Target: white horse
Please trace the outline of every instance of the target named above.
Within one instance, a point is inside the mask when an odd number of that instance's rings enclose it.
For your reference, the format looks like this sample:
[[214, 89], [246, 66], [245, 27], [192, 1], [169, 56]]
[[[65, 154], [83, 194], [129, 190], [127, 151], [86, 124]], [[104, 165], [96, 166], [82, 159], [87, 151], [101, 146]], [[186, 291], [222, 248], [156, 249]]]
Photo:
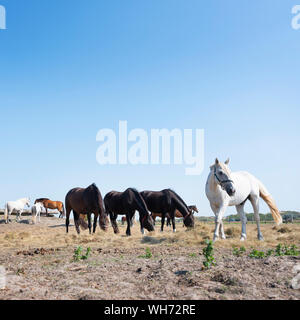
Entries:
[[17, 212], [16, 222], [21, 220], [21, 215], [24, 209], [24, 207], [26, 204], [29, 208], [30, 206], [30, 199], [28, 198], [24, 198], [16, 201], [7, 202], [5, 206], [5, 210], [4, 215], [5, 223], [8, 224], [9, 222], [9, 218], [12, 212], [15, 211]]
[[272, 214], [273, 218], [278, 225], [282, 223], [282, 218], [276, 205], [270, 194], [262, 183], [256, 178], [248, 172], [231, 172], [228, 166], [229, 158], [225, 163], [221, 163], [217, 158], [215, 164], [210, 167], [210, 173], [206, 185], [206, 194], [212, 209], [216, 217], [215, 222], [214, 241], [219, 238], [219, 230], [222, 239], [226, 239], [222, 218], [228, 206], [236, 206], [237, 211], [241, 217], [242, 226], [241, 241], [246, 240], [246, 227], [247, 219], [244, 210], [244, 206], [247, 200], [249, 200], [253, 206], [254, 214], [257, 225], [258, 239], [263, 241], [263, 236], [260, 229], [259, 204], [259, 197], [261, 197], [268, 205]]
[[31, 209], [32, 215], [32, 223], [35, 224], [36, 224], [36, 220], [38, 216], [39, 218], [39, 223], [40, 221], [40, 217], [43, 207], [44, 209], [43, 203], [39, 202], [37, 202], [37, 203], [33, 205]]

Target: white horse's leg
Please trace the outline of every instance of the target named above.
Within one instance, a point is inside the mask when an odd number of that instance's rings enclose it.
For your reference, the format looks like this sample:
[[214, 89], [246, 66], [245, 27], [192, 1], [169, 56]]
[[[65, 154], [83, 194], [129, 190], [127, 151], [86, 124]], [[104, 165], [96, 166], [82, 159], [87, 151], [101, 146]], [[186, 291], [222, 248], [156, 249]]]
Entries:
[[212, 210], [214, 211], [216, 217], [215, 220], [215, 228], [213, 240], [214, 242], [218, 240], [219, 236], [219, 230], [221, 225], [222, 227], [222, 219], [225, 212], [227, 208], [227, 204], [223, 204], [223, 206], [219, 208], [213, 205], [211, 205]]
[[244, 204], [243, 204], [236, 206], [237, 211], [240, 215], [242, 226], [241, 239], [239, 240], [244, 241], [247, 237], [246, 232], [246, 228], [247, 218], [244, 211]]
[[220, 226], [220, 234], [222, 239], [226, 239], [226, 236], [224, 230], [224, 222], [222, 219], [222, 222]]
[[257, 196], [251, 196], [250, 200], [253, 207], [254, 212], [254, 216], [256, 221], [257, 226], [257, 230], [258, 234], [257, 233], [258, 240], [264, 240], [263, 236], [260, 229], [260, 224], [259, 207], [259, 197]]

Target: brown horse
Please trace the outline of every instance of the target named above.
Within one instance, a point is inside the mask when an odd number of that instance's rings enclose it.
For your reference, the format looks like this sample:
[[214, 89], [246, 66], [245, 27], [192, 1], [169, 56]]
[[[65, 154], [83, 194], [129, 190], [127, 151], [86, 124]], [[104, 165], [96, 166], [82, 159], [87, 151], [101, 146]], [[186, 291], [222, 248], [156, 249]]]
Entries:
[[57, 201], [51, 201], [50, 199], [46, 198], [40, 198], [35, 201], [35, 205], [37, 203], [42, 203], [44, 207], [46, 210], [46, 214], [48, 217], [48, 209], [54, 210], [57, 209], [60, 213], [59, 219], [65, 216], [65, 211], [63, 202]]
[[[189, 211], [194, 215], [195, 211], [197, 213], [199, 212], [196, 206], [194, 205], [190, 206], [188, 206]], [[175, 216], [177, 218], [183, 218], [182, 214], [177, 210], [176, 209]], [[167, 226], [171, 226], [171, 220], [169, 216], [170, 215], [165, 216], [167, 217]], [[185, 227], [184, 223], [183, 226], [184, 227]]]
[[[91, 214], [94, 213], [93, 234], [96, 230], [98, 215], [99, 217], [99, 225], [102, 230], [106, 231], [108, 226], [107, 223], [108, 218], [104, 209], [102, 196], [99, 190], [95, 184], [93, 184], [86, 189], [82, 188], [75, 188], [69, 191], [66, 197], [65, 204], [66, 202], [66, 231], [68, 234], [70, 212], [73, 210], [74, 221], [77, 233], [80, 234], [80, 226], [84, 229], [88, 228], [91, 235]], [[88, 221], [88, 226], [84, 219], [84, 215], [87, 215]]]

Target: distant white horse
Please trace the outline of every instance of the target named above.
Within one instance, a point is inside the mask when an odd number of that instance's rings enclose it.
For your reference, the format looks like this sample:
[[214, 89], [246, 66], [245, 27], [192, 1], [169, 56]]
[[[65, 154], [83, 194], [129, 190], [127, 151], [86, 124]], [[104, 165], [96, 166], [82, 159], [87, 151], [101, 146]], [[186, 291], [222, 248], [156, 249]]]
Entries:
[[44, 209], [43, 203], [39, 202], [35, 204], [34, 204], [31, 209], [32, 215], [32, 223], [35, 224], [36, 224], [36, 220], [38, 216], [39, 217], [39, 221], [37, 222], [40, 222], [40, 215], [42, 211], [43, 207]]
[[216, 217], [215, 222], [214, 241], [219, 238], [219, 230], [222, 239], [226, 239], [222, 218], [228, 206], [236, 206], [237, 211], [241, 217], [242, 226], [241, 241], [246, 240], [246, 227], [247, 219], [244, 210], [244, 206], [247, 200], [249, 200], [253, 206], [254, 214], [257, 225], [258, 239], [263, 241], [263, 236], [260, 229], [259, 204], [259, 196], [266, 202], [270, 209], [274, 220], [278, 225], [282, 223], [282, 218], [276, 205], [270, 194], [262, 183], [256, 178], [248, 172], [231, 172], [228, 166], [229, 158], [225, 163], [221, 163], [217, 158], [215, 164], [210, 167], [211, 170], [206, 185], [206, 194], [212, 209]]
[[16, 210], [17, 214], [16, 220], [19, 221], [21, 220], [21, 215], [24, 209], [24, 207], [26, 204], [29, 208], [30, 206], [30, 199], [28, 198], [24, 198], [16, 201], [7, 202], [5, 206], [5, 210], [4, 215], [5, 223], [8, 224], [9, 222], [9, 218], [12, 212]]

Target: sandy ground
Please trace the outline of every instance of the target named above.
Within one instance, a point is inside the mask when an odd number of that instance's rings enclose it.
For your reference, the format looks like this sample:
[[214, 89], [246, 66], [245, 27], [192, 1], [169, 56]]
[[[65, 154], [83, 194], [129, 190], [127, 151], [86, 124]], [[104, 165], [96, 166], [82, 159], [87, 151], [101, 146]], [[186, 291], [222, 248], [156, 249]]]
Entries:
[[[191, 300], [198, 299], [220, 300], [233, 299], [300, 299], [300, 290], [296, 290], [291, 287], [291, 279], [296, 276], [291, 272], [295, 266], [300, 264], [300, 257], [285, 256], [281, 257], [272, 256], [262, 259], [249, 258], [249, 253], [253, 248], [262, 250], [273, 249], [278, 243], [295, 244], [300, 248], [300, 225], [293, 224], [277, 227], [272, 224], [262, 226], [265, 242], [256, 241], [256, 228], [253, 224], [248, 225], [248, 240], [242, 244], [239, 240], [240, 225], [226, 225], [227, 240], [221, 240], [215, 244], [215, 257], [217, 265], [208, 270], [203, 268], [204, 257], [201, 250], [205, 247], [205, 239], [212, 238], [213, 225], [197, 223], [195, 230], [188, 231], [178, 224], [176, 234], [168, 227], [163, 234], [158, 231], [142, 236], [137, 223], [134, 227], [132, 237], [125, 237], [125, 227], [120, 226], [120, 234], [114, 235], [111, 226], [107, 232], [100, 231], [98, 226], [96, 235], [89, 235], [87, 230], [78, 236], [73, 225], [69, 234], [65, 234], [64, 219], [42, 217], [41, 224], [31, 225], [28, 217], [24, 217], [22, 223], [16, 223], [13, 217], [13, 223], [6, 226], [3, 222], [3, 216], [0, 216], [0, 264], [6, 268], [6, 289], [0, 291], [0, 299], [89, 299], [187, 299]], [[77, 261], [73, 259], [74, 251], [78, 246], [82, 246], [84, 253], [87, 248], [91, 248], [91, 255], [87, 260]], [[239, 257], [233, 255], [233, 246], [246, 246], [247, 252]], [[153, 256], [147, 259], [145, 255], [147, 247]]]

